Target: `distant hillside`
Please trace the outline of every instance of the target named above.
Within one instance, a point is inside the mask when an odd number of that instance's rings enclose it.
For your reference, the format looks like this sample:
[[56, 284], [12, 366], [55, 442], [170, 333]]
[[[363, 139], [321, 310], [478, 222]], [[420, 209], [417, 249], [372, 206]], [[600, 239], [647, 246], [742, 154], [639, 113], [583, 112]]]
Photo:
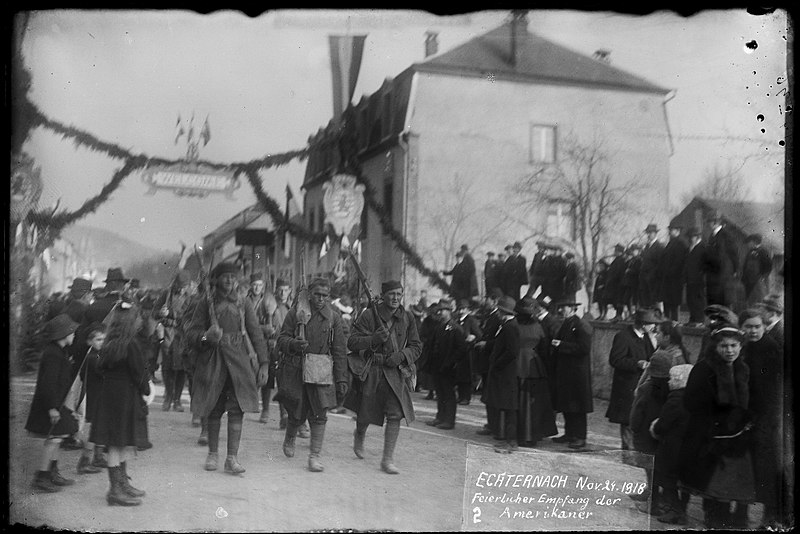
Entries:
[[60, 236], [69, 241], [84, 254], [91, 255], [98, 273], [96, 283], [101, 284], [105, 277], [108, 269], [112, 267], [121, 267], [126, 277], [135, 278], [140, 278], [143, 286], [159, 286], [166, 285], [170, 278], [170, 274], [178, 258], [178, 251], [170, 251], [149, 247], [123, 237], [114, 232], [84, 225], [74, 225], [65, 229]]

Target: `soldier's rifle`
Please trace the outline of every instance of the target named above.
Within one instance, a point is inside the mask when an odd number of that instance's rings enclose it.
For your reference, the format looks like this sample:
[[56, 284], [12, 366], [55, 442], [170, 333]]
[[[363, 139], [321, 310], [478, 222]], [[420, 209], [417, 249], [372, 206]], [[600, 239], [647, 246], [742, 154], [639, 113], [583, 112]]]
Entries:
[[306, 340], [306, 326], [311, 315], [311, 311], [308, 290], [306, 283], [305, 262], [305, 246], [302, 246], [300, 251], [301, 273], [301, 279], [295, 299], [294, 306], [296, 310], [298, 337], [300, 339]]
[[200, 266], [201, 282], [205, 295], [211, 322], [211, 325], [219, 328], [217, 317], [216, 315], [214, 302], [210, 287], [209, 280], [212, 268], [213, 269], [214, 253], [212, 253], [208, 271], [206, 273], [202, 254], [200, 254], [196, 245], [195, 246], [195, 250]]

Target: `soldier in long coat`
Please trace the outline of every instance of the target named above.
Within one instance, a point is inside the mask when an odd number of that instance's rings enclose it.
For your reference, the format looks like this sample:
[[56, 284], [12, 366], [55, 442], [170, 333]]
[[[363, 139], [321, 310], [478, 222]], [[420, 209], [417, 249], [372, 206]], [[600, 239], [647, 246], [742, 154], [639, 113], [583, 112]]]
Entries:
[[500, 324], [495, 335], [489, 362], [489, 369], [485, 391], [482, 399], [487, 406], [497, 411], [498, 417], [493, 429], [496, 437], [505, 435], [505, 442], [495, 447], [495, 452], [510, 453], [518, 449], [517, 436], [517, 412], [519, 408], [519, 388], [517, 378], [517, 361], [520, 349], [520, 337], [519, 326], [515, 318], [516, 301], [508, 296], [503, 296], [498, 303], [498, 309], [500, 316]]
[[690, 241], [684, 268], [686, 288], [686, 299], [690, 314], [689, 323], [700, 327], [704, 321], [704, 311], [706, 307], [706, 279], [707, 263], [706, 246], [702, 241], [700, 231], [696, 228], [691, 228], [687, 233]]
[[642, 261], [639, 282], [639, 294], [640, 304], [644, 307], [652, 307], [663, 300], [661, 294], [662, 284], [663, 255], [664, 247], [662, 243], [657, 239], [658, 229], [655, 224], [649, 224], [645, 230], [647, 238], [641, 254]]
[[555, 384], [556, 393], [554, 409], [564, 415], [565, 431], [564, 435], [552, 439], [555, 443], [567, 443], [571, 449], [581, 449], [586, 446], [587, 426], [587, 414], [593, 411], [591, 376], [591, 344], [592, 328], [586, 321], [576, 315], [579, 304], [573, 300], [558, 302], [555, 307], [563, 321], [557, 333], [551, 342], [552, 348], [552, 356], [555, 361], [555, 376], [552, 380]]
[[668, 228], [670, 238], [663, 251], [662, 258], [662, 288], [661, 292], [664, 305], [664, 315], [675, 322], [679, 319], [678, 310], [682, 300], [683, 290], [685, 265], [688, 254], [688, 246], [680, 236], [682, 228], [676, 224], [670, 224]]
[[[304, 326], [305, 336], [301, 336], [303, 328], [298, 318], [298, 309], [295, 305], [287, 314], [277, 341], [278, 348], [284, 355], [280, 364], [279, 391], [276, 397], [286, 407], [288, 418], [282, 452], [288, 457], [293, 457], [295, 452], [295, 438], [302, 423], [308, 418], [311, 438], [308, 469], [313, 472], [321, 472], [325, 468], [319, 461], [327, 420], [327, 410], [336, 407], [344, 400], [348, 387], [347, 375], [346, 344], [341, 316], [329, 306], [330, 282], [324, 278], [316, 278], [308, 286], [311, 315]], [[304, 383], [304, 355], [308, 354], [329, 354], [332, 359], [331, 384]]]
[[361, 380], [362, 396], [357, 416], [357, 424], [354, 434], [354, 452], [358, 458], [364, 458], [364, 440], [369, 423], [381, 426], [386, 422], [381, 470], [389, 474], [397, 474], [399, 471], [392, 461], [399, 433], [400, 420], [405, 418], [407, 424], [413, 422], [415, 417], [411, 395], [415, 363], [420, 356], [422, 348], [413, 315], [402, 306], [403, 288], [399, 281], [388, 281], [381, 284], [382, 301], [373, 308], [361, 314], [356, 320], [346, 347], [353, 352], [349, 357], [355, 380]]
[[[196, 415], [207, 418], [208, 444], [208, 455], [205, 465], [205, 470], [216, 470], [218, 461], [218, 443], [222, 413], [228, 412], [227, 455], [224, 466], [226, 472], [233, 474], [243, 473], [245, 469], [238, 461], [237, 456], [241, 437], [244, 412], [259, 412], [258, 386], [266, 382], [268, 374], [269, 354], [252, 307], [240, 300], [235, 285], [239, 267], [229, 262], [222, 262], [211, 272], [212, 292], [210, 296], [213, 300], [217, 325], [211, 320], [208, 298], [199, 301], [186, 332], [188, 340], [197, 350], [193, 379], [194, 393], [191, 400], [191, 410]], [[254, 355], [249, 354], [245, 333], [249, 338], [254, 350]]]
[[621, 448], [625, 450], [633, 450], [633, 437], [629, 422], [629, 418], [634, 396], [634, 392], [642, 373], [655, 349], [655, 342], [651, 336], [659, 320], [652, 310], [644, 308], [637, 311], [633, 324], [618, 332], [614, 337], [609, 355], [609, 363], [613, 369], [612, 387], [606, 416], [610, 422], [620, 424]]

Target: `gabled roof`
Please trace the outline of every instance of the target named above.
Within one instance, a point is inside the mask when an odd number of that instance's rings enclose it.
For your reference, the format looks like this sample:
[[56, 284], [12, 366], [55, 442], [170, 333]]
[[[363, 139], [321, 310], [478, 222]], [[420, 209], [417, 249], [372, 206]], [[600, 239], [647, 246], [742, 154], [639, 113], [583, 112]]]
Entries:
[[646, 92], [667, 94], [669, 90], [604, 62], [584, 55], [547, 40], [530, 32], [524, 27], [518, 27], [516, 41], [516, 66], [510, 62], [511, 38], [511, 21], [449, 51], [412, 66], [419, 71], [485, 77], [491, 74], [496, 78], [532, 82], [590, 85]]

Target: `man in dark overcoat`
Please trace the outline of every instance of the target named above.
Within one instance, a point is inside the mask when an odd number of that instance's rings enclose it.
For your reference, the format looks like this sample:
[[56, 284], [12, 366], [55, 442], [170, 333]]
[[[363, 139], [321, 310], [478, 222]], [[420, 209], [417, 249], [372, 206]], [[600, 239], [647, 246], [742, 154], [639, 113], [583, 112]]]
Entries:
[[566, 261], [564, 273], [564, 299], [574, 301], [576, 297], [576, 294], [580, 287], [580, 275], [578, 263], [575, 260], [575, 255], [571, 252], [567, 252], [564, 256]]
[[567, 443], [568, 447], [574, 449], [582, 449], [586, 447], [587, 428], [587, 414], [593, 411], [591, 376], [591, 343], [592, 329], [588, 322], [578, 316], [577, 311], [580, 304], [571, 299], [556, 304], [557, 313], [563, 320], [557, 333], [552, 340], [552, 356], [555, 361], [555, 375], [551, 380], [555, 385], [556, 392], [554, 410], [563, 413], [565, 424], [565, 431], [563, 435], [552, 439], [557, 443]]
[[621, 320], [623, 314], [625, 303], [624, 298], [623, 279], [626, 267], [624, 255], [625, 248], [620, 242], [614, 245], [614, 258], [611, 262], [607, 272], [605, 292], [607, 301], [613, 305], [615, 309], [615, 320]]
[[655, 326], [660, 320], [652, 309], [643, 308], [636, 311], [633, 325], [626, 327], [615, 335], [609, 355], [609, 363], [613, 369], [612, 387], [606, 416], [610, 422], [620, 424], [621, 448], [624, 450], [633, 450], [633, 437], [629, 422], [629, 418], [634, 396], [634, 391], [641, 375], [655, 349], [656, 345], [654, 334]]
[[706, 279], [707, 263], [706, 246], [698, 229], [694, 227], [688, 230], [689, 246], [684, 268], [686, 288], [686, 299], [690, 314], [689, 323], [694, 326], [702, 326], [705, 319], [704, 311], [707, 305], [706, 296]]
[[[268, 375], [269, 357], [268, 350], [253, 309], [240, 299], [235, 285], [240, 268], [232, 262], [222, 262], [213, 269], [210, 276], [211, 294], [199, 300], [186, 329], [187, 342], [197, 350], [193, 378], [193, 394], [191, 398], [191, 412], [207, 420], [208, 454], [204, 469], [211, 471], [216, 470], [218, 462], [218, 446], [222, 414], [227, 413], [227, 454], [224, 465], [225, 472], [238, 475], [246, 470], [237, 459], [242, 430], [244, 412], [259, 412], [258, 388], [265, 383]], [[256, 354], [251, 354], [245, 336], [249, 339]], [[209, 299], [213, 299], [214, 320], [211, 314]]]
[[457, 365], [456, 382], [458, 394], [458, 403], [462, 405], [469, 405], [471, 398], [473, 383], [473, 363], [475, 352], [475, 345], [478, 340], [482, 338], [483, 333], [481, 328], [479, 319], [471, 312], [469, 301], [463, 299], [458, 302], [456, 320], [464, 334], [467, 347], [467, 356]]
[[490, 250], [487, 254], [487, 258], [484, 265], [484, 281], [485, 283], [484, 292], [487, 292], [491, 289], [496, 287], [499, 288], [500, 286], [499, 276], [500, 272], [500, 267], [497, 260], [495, 258], [495, 253]]
[[[481, 376], [481, 401], [485, 403], [485, 390], [488, 376], [489, 362], [496, 334], [501, 322], [501, 315], [498, 308], [498, 304], [503, 295], [501, 289], [495, 288], [488, 291], [484, 303], [485, 314], [481, 326], [483, 335], [476, 344], [475, 372]], [[496, 411], [487, 405], [486, 409], [487, 415], [487, 423], [476, 433], [480, 435], [493, 435], [496, 424]]]
[[503, 296], [498, 303], [498, 308], [500, 323], [495, 334], [490, 357], [487, 381], [482, 400], [487, 406], [496, 410], [497, 418], [493, 430], [496, 438], [505, 437], [505, 441], [494, 448], [500, 453], [510, 453], [518, 450], [517, 433], [517, 414], [519, 407], [519, 387], [517, 379], [517, 360], [520, 349], [520, 333], [515, 310], [516, 302], [511, 296]]
[[744, 287], [746, 300], [748, 306], [754, 305], [761, 301], [766, 295], [768, 290], [768, 277], [772, 270], [773, 264], [772, 260], [768, 252], [761, 246], [762, 242], [762, 238], [760, 234], [751, 234], [745, 240], [745, 245], [749, 248], [745, 256], [742, 269], [742, 283]]
[[512, 245], [511, 252], [511, 256], [507, 259], [504, 271], [504, 293], [517, 301], [520, 297], [520, 292], [521, 286], [528, 284], [527, 263], [525, 256], [521, 255], [522, 244], [518, 241]]
[[734, 295], [731, 290], [732, 284], [738, 273], [739, 267], [739, 252], [733, 238], [725, 227], [721, 212], [713, 212], [709, 217], [708, 221], [711, 226], [711, 234], [707, 241], [707, 269], [706, 279], [708, 304], [719, 304], [732, 309]]
[[381, 288], [382, 298], [381, 302], [357, 318], [347, 344], [349, 351], [350, 367], [354, 374], [353, 380], [361, 380], [362, 396], [358, 411], [353, 448], [355, 454], [360, 459], [364, 457], [364, 440], [369, 423], [382, 426], [386, 421], [381, 469], [388, 474], [399, 474], [393, 458], [399, 433], [401, 419], [405, 418], [407, 424], [413, 422], [415, 417], [411, 395], [414, 388], [413, 381], [416, 371], [415, 363], [421, 355], [421, 344], [413, 315], [402, 306], [403, 288], [399, 281], [392, 280], [383, 283]]
[[542, 295], [549, 297], [554, 303], [563, 300], [564, 292], [564, 278], [566, 274], [566, 261], [563, 255], [563, 248], [560, 246], [555, 246], [545, 259], [543, 267]]
[[683, 295], [684, 273], [686, 260], [688, 255], [688, 246], [680, 236], [682, 227], [675, 223], [668, 225], [670, 239], [664, 248], [662, 256], [662, 288], [661, 292], [664, 305], [664, 316], [676, 322], [679, 318], [678, 313]]
[[474, 261], [464, 244], [456, 255], [456, 264], [450, 271], [441, 271], [445, 275], [452, 275], [450, 293], [454, 299], [469, 299], [473, 296], [478, 294], [477, 287], [477, 281]]
[[643, 247], [641, 256], [642, 260], [639, 281], [639, 298], [641, 306], [646, 307], [655, 307], [657, 303], [662, 301], [661, 291], [662, 285], [663, 266], [662, 264], [664, 247], [657, 238], [658, 232], [658, 227], [654, 224], [650, 224], [645, 228], [646, 241]]
[[537, 247], [537, 251], [534, 255], [529, 270], [529, 286], [525, 296], [532, 296], [541, 285], [542, 287], [544, 280], [544, 268], [545, 258], [547, 255], [547, 249], [546, 245], [543, 241], [539, 241], [536, 243]]
[[[344, 400], [348, 386], [347, 375], [346, 346], [341, 316], [330, 307], [330, 282], [325, 278], [316, 278], [310, 282], [308, 288], [311, 315], [304, 324], [302, 318], [298, 319], [298, 306], [293, 306], [287, 314], [277, 341], [277, 346], [284, 356], [280, 366], [279, 391], [276, 399], [286, 407], [288, 418], [282, 452], [288, 457], [293, 457], [295, 452], [295, 440], [298, 429], [305, 420], [309, 421], [311, 442], [307, 468], [312, 472], [322, 472], [324, 468], [319, 459], [323, 443], [328, 409], [334, 408]], [[329, 355], [332, 361], [331, 376], [327, 377], [330, 384], [304, 383], [304, 358], [306, 354]]]
[[437, 412], [434, 419], [426, 422], [427, 425], [446, 430], [452, 430], [455, 424], [457, 404], [455, 391], [458, 366], [467, 358], [467, 345], [464, 332], [459, 324], [453, 318], [453, 303], [447, 299], [441, 299], [437, 305], [436, 312], [439, 317], [439, 322], [432, 338], [433, 347], [429, 367], [433, 373], [437, 395]]

